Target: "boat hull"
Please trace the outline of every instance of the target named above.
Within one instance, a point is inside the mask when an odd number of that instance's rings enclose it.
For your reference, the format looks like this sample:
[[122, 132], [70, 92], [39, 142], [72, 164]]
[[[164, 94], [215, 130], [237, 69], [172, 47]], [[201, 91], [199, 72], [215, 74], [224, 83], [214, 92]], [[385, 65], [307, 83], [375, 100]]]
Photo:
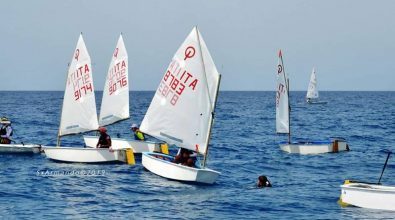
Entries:
[[121, 150], [117, 150], [111, 151], [107, 148], [92, 148], [70, 147], [43, 147], [42, 148], [48, 158], [54, 160], [64, 162], [88, 163], [100, 163], [121, 161], [124, 162], [126, 161], [126, 155], [125, 151]]
[[[160, 142], [143, 141], [128, 139], [115, 138], [111, 138], [112, 144], [112, 149], [117, 150], [117, 149], [121, 149], [132, 148], [134, 153], [151, 152], [160, 152]], [[84, 141], [86, 146], [88, 147], [95, 148], [99, 138], [98, 136], [84, 136]]]
[[348, 184], [341, 185], [341, 201], [346, 204], [364, 208], [387, 210], [395, 211], [395, 187], [385, 186], [373, 184], [357, 183], [350, 183]]
[[336, 153], [342, 151], [348, 151], [349, 149], [346, 141], [344, 140], [335, 140], [331, 141], [323, 141], [301, 142], [294, 142], [290, 144], [288, 143], [280, 143], [280, 149], [289, 153], [310, 154], [331, 153], [329, 152]]
[[305, 103], [310, 104], [326, 104], [329, 102], [325, 101], [309, 101], [311, 102], [308, 101]]
[[11, 153], [9, 154], [20, 153], [40, 153], [41, 149], [41, 147], [40, 145], [24, 144], [26, 145], [18, 144], [0, 144], [0, 153], [4, 154]]
[[182, 165], [171, 162], [174, 158], [174, 157], [168, 155], [157, 153], [144, 152], [142, 155], [142, 163], [144, 167], [150, 171], [155, 174], [169, 179], [187, 182], [196, 183], [213, 184], [217, 179], [220, 173], [216, 171], [206, 168], [195, 168]]

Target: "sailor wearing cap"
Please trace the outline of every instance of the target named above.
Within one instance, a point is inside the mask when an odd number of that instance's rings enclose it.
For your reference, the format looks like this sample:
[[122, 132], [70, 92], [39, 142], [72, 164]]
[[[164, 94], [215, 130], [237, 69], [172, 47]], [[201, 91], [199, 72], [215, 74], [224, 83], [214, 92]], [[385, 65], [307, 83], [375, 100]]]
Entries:
[[99, 127], [98, 131], [100, 132], [100, 136], [98, 142], [96, 146], [98, 148], [110, 148], [111, 146], [111, 140], [110, 136], [106, 133], [107, 131], [108, 130], [104, 127]]
[[10, 144], [11, 142], [11, 137], [13, 134], [13, 130], [11, 125], [11, 121], [7, 118], [5, 117], [1, 117], [0, 120], [1, 127], [0, 130], [0, 143], [3, 144]]

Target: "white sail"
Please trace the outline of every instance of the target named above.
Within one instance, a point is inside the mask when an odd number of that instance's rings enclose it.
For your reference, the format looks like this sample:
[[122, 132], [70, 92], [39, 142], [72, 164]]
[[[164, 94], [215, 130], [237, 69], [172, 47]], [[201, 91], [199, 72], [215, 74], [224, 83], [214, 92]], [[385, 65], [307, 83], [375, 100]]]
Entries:
[[210, 124], [215, 105], [217, 91], [219, 80], [219, 74], [212, 59], [205, 43], [197, 28], [195, 27], [177, 51], [173, 58], [162, 79], [144, 118], [140, 129], [144, 132], [172, 144], [204, 154], [207, 149], [207, 142], [210, 130]]
[[289, 133], [289, 103], [288, 90], [289, 92], [288, 83], [288, 78], [285, 72], [283, 62], [281, 49], [279, 52], [279, 57], [277, 73], [277, 77], [276, 98], [276, 129], [277, 133]]
[[317, 81], [314, 67], [311, 75], [309, 84], [307, 94], [306, 93], [306, 98], [318, 98], [319, 96], [318, 90], [317, 87]]
[[63, 102], [59, 132], [59, 136], [78, 133], [98, 129], [98, 124], [93, 83], [92, 73], [91, 60], [84, 42], [82, 35], [80, 35], [68, 72]]
[[127, 53], [122, 36], [120, 35], [118, 42], [114, 51], [110, 65], [108, 71], [103, 91], [103, 95], [99, 119], [100, 126], [104, 126], [125, 119], [129, 118], [129, 92], [128, 69], [128, 57]]

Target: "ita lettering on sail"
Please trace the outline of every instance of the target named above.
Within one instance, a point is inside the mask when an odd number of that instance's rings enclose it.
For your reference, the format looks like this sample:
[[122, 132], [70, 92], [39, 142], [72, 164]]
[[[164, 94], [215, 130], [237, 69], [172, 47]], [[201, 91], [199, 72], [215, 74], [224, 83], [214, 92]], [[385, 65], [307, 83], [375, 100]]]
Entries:
[[193, 46], [186, 47], [184, 55], [185, 55], [183, 60], [180, 60], [174, 57], [161, 81], [157, 91], [157, 94], [165, 98], [173, 105], [176, 105], [181, 96], [186, 92], [194, 92], [199, 81], [199, 79], [193, 76], [195, 74], [185, 68], [185, 62], [189, 62], [190, 60], [194, 59], [196, 51]]

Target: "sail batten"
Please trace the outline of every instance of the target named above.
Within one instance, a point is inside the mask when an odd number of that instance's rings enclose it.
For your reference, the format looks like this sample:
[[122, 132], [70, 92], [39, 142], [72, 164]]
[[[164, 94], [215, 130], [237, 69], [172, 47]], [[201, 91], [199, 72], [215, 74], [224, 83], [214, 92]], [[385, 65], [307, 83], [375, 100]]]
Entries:
[[94, 91], [92, 71], [91, 60], [83, 39], [82, 34], [79, 37], [78, 42], [71, 61], [68, 72], [66, 81], [66, 85], [63, 102], [59, 131], [58, 136], [80, 133], [97, 129], [98, 125]]
[[130, 118], [129, 107], [129, 90], [128, 67], [128, 55], [124, 43], [122, 35], [120, 35], [110, 63], [103, 91], [103, 95], [100, 113], [99, 118], [99, 125], [102, 126], [108, 125], [126, 119]]
[[215, 104], [215, 96], [219, 79], [219, 74], [203, 39], [196, 27], [195, 27], [177, 51], [169, 65], [161, 81], [150, 105], [140, 127], [142, 131], [166, 142], [172, 144], [204, 154], [207, 150], [207, 138], [210, 131], [209, 125], [211, 120]]
[[289, 96], [288, 79], [287, 75], [285, 72], [283, 62], [281, 49], [279, 52], [277, 71], [276, 104], [276, 132], [278, 133], [282, 133], [287, 134], [290, 132], [289, 125], [289, 99], [288, 94]]
[[306, 98], [310, 99], [319, 98], [319, 95], [317, 85], [317, 80], [315, 72], [315, 68], [313, 68], [310, 79], [308, 89], [307, 91]]

